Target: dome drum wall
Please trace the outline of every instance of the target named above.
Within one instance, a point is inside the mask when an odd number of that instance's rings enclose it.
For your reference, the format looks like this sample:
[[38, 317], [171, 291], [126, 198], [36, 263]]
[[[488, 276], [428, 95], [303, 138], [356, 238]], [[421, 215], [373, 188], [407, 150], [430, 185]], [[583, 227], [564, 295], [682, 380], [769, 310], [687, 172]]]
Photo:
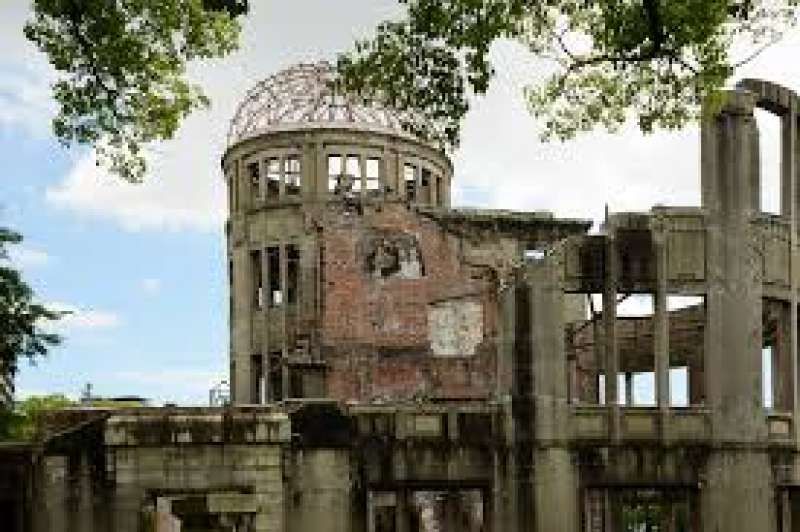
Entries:
[[[428, 145], [402, 136], [355, 129], [351, 127], [286, 130], [248, 138], [228, 149], [222, 163], [228, 189], [229, 219], [227, 226], [231, 303], [231, 377], [234, 400], [239, 403], [259, 403], [291, 397], [325, 396], [324, 370], [314, 367], [320, 356], [316, 353], [324, 295], [321, 264], [325, 261], [319, 226], [330, 213], [348, 214], [395, 204], [404, 210], [415, 205], [438, 208], [449, 207], [452, 166], [444, 154]], [[289, 356], [294, 360], [307, 360], [306, 367], [296, 371], [286, 365]]]
[[345, 199], [368, 201], [400, 200], [409, 203], [449, 208], [452, 173], [452, 166], [444, 154], [425, 144], [406, 139], [364, 131], [320, 129], [312, 131], [298, 131], [275, 133], [251, 139], [230, 148], [223, 159], [223, 168], [228, 186], [229, 211], [233, 217], [241, 211], [264, 206], [298, 204], [302, 202], [339, 201]]

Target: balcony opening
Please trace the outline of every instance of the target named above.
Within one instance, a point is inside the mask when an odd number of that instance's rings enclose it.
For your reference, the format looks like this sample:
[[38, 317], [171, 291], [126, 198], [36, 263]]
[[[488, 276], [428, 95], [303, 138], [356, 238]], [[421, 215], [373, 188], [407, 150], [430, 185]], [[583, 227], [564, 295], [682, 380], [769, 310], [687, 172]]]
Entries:
[[258, 250], [250, 251], [252, 277], [253, 297], [253, 303], [254, 308], [260, 310], [263, 306], [263, 288], [262, 265], [262, 253]]
[[346, 161], [346, 172], [350, 185], [350, 192], [357, 195], [361, 193], [362, 187], [362, 172], [359, 155], [348, 155]]
[[329, 155], [327, 160], [328, 172], [328, 191], [331, 193], [336, 193], [340, 191], [341, 187], [341, 179], [343, 172], [343, 168], [342, 157], [339, 155]]
[[301, 192], [301, 182], [302, 178], [301, 173], [301, 164], [299, 156], [288, 156], [284, 161], [285, 191], [288, 196], [298, 196]]
[[759, 133], [759, 149], [760, 189], [755, 191], [760, 197], [760, 208], [762, 212], [773, 214], [781, 214], [781, 145], [782, 131], [780, 118], [773, 113], [757, 108], [754, 113]]
[[366, 190], [368, 195], [374, 196], [379, 194], [381, 189], [380, 178], [380, 173], [381, 160], [377, 158], [368, 158], [366, 161]]
[[669, 315], [669, 346], [670, 392], [669, 405], [675, 407], [702, 406], [705, 402], [705, 364], [704, 359], [706, 308], [704, 296], [683, 296], [671, 295], [666, 298]]
[[415, 166], [405, 163], [403, 172], [405, 189], [405, 196], [407, 201], [414, 202], [417, 200], [417, 169]]
[[280, 307], [283, 303], [283, 297], [281, 277], [280, 256], [280, 248], [276, 246], [267, 247], [267, 263], [269, 282], [269, 307]]
[[422, 201], [428, 204], [432, 204], [432, 195], [431, 184], [432, 178], [430, 170], [426, 168], [422, 168], [420, 175], [420, 193]]
[[257, 162], [253, 162], [246, 165], [251, 193], [255, 198], [262, 199], [263, 197], [263, 190], [261, 184], [261, 179], [259, 165]]
[[281, 177], [280, 158], [270, 158], [266, 160], [267, 174], [266, 197], [272, 199], [278, 198], [280, 195], [280, 181]]
[[299, 274], [300, 264], [300, 251], [297, 245], [289, 244], [286, 249], [287, 249], [287, 304], [295, 304], [298, 300]]

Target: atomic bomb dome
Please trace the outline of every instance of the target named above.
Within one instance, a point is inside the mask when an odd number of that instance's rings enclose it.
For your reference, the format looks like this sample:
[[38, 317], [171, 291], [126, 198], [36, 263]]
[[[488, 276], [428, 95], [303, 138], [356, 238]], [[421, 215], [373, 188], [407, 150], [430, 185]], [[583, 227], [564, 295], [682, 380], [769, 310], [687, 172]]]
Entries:
[[259, 134], [296, 129], [307, 129], [317, 127], [341, 127], [362, 129], [403, 135], [401, 124], [401, 114], [376, 102], [367, 100], [361, 97], [338, 94], [332, 85], [335, 71], [332, 65], [326, 62], [295, 65], [268, 77], [249, 90], [232, 119], [228, 136], [228, 147]]

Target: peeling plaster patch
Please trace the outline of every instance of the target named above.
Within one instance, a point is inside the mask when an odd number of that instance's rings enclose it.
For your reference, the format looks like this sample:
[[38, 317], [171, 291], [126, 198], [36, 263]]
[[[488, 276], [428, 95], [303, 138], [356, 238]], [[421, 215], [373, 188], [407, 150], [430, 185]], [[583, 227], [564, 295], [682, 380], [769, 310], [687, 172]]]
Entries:
[[474, 355], [477, 346], [483, 338], [483, 309], [481, 304], [474, 300], [457, 299], [434, 303], [428, 306], [429, 337], [434, 356], [465, 356]]

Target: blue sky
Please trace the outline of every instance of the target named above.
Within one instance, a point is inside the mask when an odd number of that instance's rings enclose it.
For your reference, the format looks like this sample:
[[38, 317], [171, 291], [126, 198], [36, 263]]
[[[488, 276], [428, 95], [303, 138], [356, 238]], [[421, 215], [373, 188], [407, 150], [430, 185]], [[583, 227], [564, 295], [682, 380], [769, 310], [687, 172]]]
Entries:
[[[174, 140], [154, 147], [145, 185], [124, 185], [95, 166], [91, 150], [62, 148], [53, 139], [48, 126], [53, 110], [48, 87], [55, 75], [20, 32], [29, 9], [29, 0], [5, 0], [0, 3], [0, 129], [0, 159], [5, 167], [0, 182], [0, 224], [23, 232], [26, 241], [13, 255], [41, 300], [75, 312], [59, 326], [66, 342], [33, 368], [24, 365], [17, 383], [19, 395], [57, 392], [75, 396], [88, 381], [100, 395], [138, 394], [159, 402], [204, 403], [210, 386], [227, 376], [227, 294], [222, 227], [226, 206], [219, 167], [228, 121], [247, 89], [269, 74], [297, 62], [331, 58], [399, 9], [395, 0], [255, 0], [245, 27], [241, 51], [227, 59], [193, 66], [190, 75], [204, 87], [214, 103], [211, 109], [190, 116]], [[649, 209], [652, 204], [695, 205], [699, 203], [697, 129], [643, 136], [631, 126], [614, 136], [597, 131], [569, 143], [543, 145], [536, 139], [540, 127], [528, 114], [520, 92], [526, 84], [539, 80], [549, 68], [514, 45], [502, 42], [491, 50], [499, 77], [465, 121], [461, 146], [453, 156], [455, 168], [454, 203], [499, 208], [554, 211], [559, 216], [600, 218], [607, 203], [612, 211]], [[741, 75], [762, 76], [800, 90], [800, 64], [795, 59], [800, 41], [795, 36], [772, 48], [746, 67]], [[764, 144], [768, 152], [777, 141], [775, 126], [764, 127]], [[776, 164], [767, 156], [765, 174], [776, 175]], [[767, 199], [774, 202], [775, 192], [767, 189]]]
[[222, 235], [213, 231], [127, 231], [114, 224], [85, 218], [55, 207], [47, 198], [48, 187], [70, 170], [73, 156], [49, 139], [32, 139], [3, 132], [0, 156], [5, 162], [5, 174], [14, 178], [0, 180], [1, 222], [25, 234], [25, 242], [14, 254], [39, 296], [53, 305], [76, 311], [60, 328], [66, 336], [65, 344], [33, 368], [24, 368], [17, 385], [23, 394], [56, 391], [74, 395], [85, 382], [92, 382], [99, 394], [141, 394], [151, 397], [171, 397], [182, 402], [196, 400], [199, 387], [188, 379], [209, 383], [225, 373], [226, 325]]

